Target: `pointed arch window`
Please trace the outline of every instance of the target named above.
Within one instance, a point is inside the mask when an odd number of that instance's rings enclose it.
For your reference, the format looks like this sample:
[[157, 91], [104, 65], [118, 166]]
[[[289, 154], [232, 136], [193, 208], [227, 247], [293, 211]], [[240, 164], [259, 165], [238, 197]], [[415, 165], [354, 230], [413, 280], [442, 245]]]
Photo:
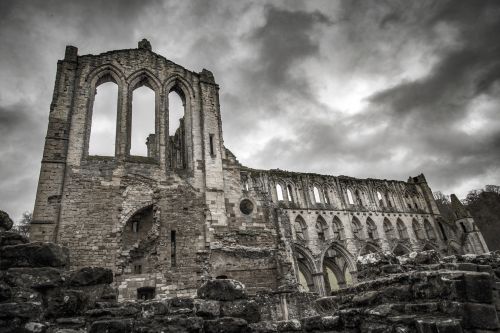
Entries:
[[294, 227], [296, 238], [299, 240], [307, 240], [307, 225], [302, 217], [300, 215], [298, 216], [297, 216], [294, 222]]
[[118, 86], [115, 81], [109, 74], [100, 79], [98, 83], [101, 82], [97, 87], [94, 95], [91, 115], [92, 117], [91, 122], [88, 155], [111, 156], [115, 156], [115, 150], [116, 133], [117, 121], [118, 95]]
[[343, 225], [337, 216], [335, 216], [332, 223], [333, 234], [333, 238], [336, 240], [340, 240], [344, 239]]
[[415, 235], [418, 240], [420, 240], [424, 239], [423, 231], [419, 222], [415, 219], [413, 219], [412, 223], [412, 227]]
[[378, 239], [378, 233], [376, 225], [374, 222], [371, 218], [368, 218], [366, 222], [367, 231], [367, 235], [369, 239], [375, 240]]
[[405, 240], [409, 238], [408, 235], [407, 229], [403, 221], [399, 219], [398, 219], [396, 224], [398, 232], [399, 238]]
[[316, 231], [318, 236], [318, 240], [321, 241], [325, 241], [327, 238], [328, 230], [328, 226], [326, 222], [323, 218], [322, 216], [318, 216], [316, 223]]
[[426, 219], [424, 221], [424, 228], [428, 239], [430, 240], [434, 240], [436, 239], [436, 235], [433, 227], [430, 222]]
[[354, 202], [352, 194], [350, 190], [351, 189], [348, 189], [346, 190], [348, 201], [349, 204], [354, 205]]
[[281, 186], [280, 184], [276, 184], [276, 188], [277, 198], [278, 201], [284, 201], [283, 195], [283, 191]]
[[[185, 118], [186, 108], [185, 97], [183, 91], [175, 85], [170, 91], [168, 95], [168, 123], [169, 159], [170, 167], [173, 169], [185, 169], [187, 164], [186, 159], [186, 141]], [[209, 134], [208, 141], [209, 146], [207, 149], [211, 156], [215, 155], [214, 134]]]
[[292, 189], [291, 185], [287, 185], [286, 189], [287, 191], [287, 198], [288, 202], [294, 203], [292, 202], [294, 202], [292, 193]]
[[382, 196], [380, 192], [378, 191], [377, 190], [376, 194], [379, 206], [382, 207], [384, 207], [384, 204]]
[[155, 113], [156, 101], [155, 91], [145, 82], [140, 82], [132, 93], [132, 106], [131, 127], [130, 131], [131, 135], [130, 148], [130, 155], [137, 156], [157, 157], [156, 144]]
[[321, 203], [320, 194], [318, 189], [315, 185], [313, 188], [314, 203], [315, 202], [317, 204]]
[[360, 206], [363, 206], [363, 204], [359, 190], [356, 189], [355, 192], [355, 196], [356, 204]]
[[386, 238], [389, 240], [395, 239], [396, 238], [395, 235], [392, 223], [387, 219], [385, 219], [383, 225], [385, 235], [386, 233]]
[[324, 201], [325, 204], [330, 205], [330, 202], [328, 194], [328, 190], [327, 188], [323, 188], [322, 192]]
[[353, 217], [351, 224], [353, 235], [355, 238], [360, 239], [362, 238], [362, 228], [361, 224], [357, 218], [355, 217]]

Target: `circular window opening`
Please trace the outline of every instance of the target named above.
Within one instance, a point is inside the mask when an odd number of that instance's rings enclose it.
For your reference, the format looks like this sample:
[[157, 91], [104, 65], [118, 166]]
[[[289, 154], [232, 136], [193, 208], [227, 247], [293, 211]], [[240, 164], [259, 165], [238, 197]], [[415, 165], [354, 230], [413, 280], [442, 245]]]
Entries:
[[252, 213], [254, 208], [254, 207], [253, 203], [249, 200], [247, 199], [245, 199], [241, 201], [240, 206], [240, 210], [243, 214], [248, 215]]

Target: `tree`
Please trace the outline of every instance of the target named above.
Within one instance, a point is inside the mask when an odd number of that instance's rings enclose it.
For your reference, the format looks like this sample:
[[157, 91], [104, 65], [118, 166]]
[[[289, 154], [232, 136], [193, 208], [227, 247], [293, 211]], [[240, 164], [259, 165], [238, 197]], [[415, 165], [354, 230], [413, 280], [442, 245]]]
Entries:
[[13, 230], [17, 231], [20, 234], [28, 238], [29, 238], [29, 229], [32, 219], [32, 212], [28, 211], [25, 211], [22, 215], [21, 219], [14, 225]]
[[449, 222], [454, 222], [455, 218], [453, 212], [451, 204], [450, 196], [446, 195], [439, 191], [433, 193], [434, 198], [440, 212], [444, 220], [448, 221]]

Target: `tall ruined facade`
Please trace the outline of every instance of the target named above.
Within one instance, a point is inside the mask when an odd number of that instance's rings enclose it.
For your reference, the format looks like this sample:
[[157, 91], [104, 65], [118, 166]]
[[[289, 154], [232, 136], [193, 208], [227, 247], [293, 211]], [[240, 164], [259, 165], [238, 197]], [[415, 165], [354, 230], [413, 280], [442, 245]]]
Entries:
[[[424, 176], [411, 177], [407, 182], [298, 173], [275, 170], [257, 170], [242, 166], [223, 144], [218, 88], [211, 71], [192, 72], [151, 51], [150, 43], [143, 39], [137, 49], [118, 50], [96, 55], [79, 56], [75, 47], [68, 46], [63, 60], [59, 61], [31, 229], [32, 240], [57, 242], [70, 248], [72, 267], [101, 266], [113, 269], [121, 300], [139, 297], [192, 295], [203, 279], [227, 277], [242, 281], [250, 292], [298, 287], [321, 294], [346, 286], [356, 280], [356, 256], [370, 252], [389, 251], [400, 254], [433, 248], [441, 253], [482, 253], [488, 251], [481, 234], [458, 200], [454, 204], [457, 220], [452, 222], [443, 220]], [[108, 82], [118, 85], [115, 156], [94, 156], [89, 154], [94, 100], [97, 87]], [[153, 89], [155, 97], [155, 132], [146, 137], [148, 156], [131, 156], [132, 97], [134, 90], [143, 86]], [[174, 135], [169, 135], [169, 94], [172, 90], [179, 95], [184, 105], [184, 115]]]

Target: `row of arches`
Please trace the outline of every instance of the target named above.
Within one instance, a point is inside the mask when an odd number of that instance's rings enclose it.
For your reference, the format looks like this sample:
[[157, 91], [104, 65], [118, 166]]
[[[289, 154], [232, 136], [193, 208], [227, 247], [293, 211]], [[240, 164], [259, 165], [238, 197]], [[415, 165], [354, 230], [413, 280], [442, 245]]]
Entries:
[[[396, 204], [396, 196], [391, 194], [390, 190], [377, 188], [370, 191], [368, 189], [350, 188], [348, 187], [343, 190], [335, 190], [327, 186], [314, 184], [309, 189], [304, 191], [303, 200], [301, 200], [301, 190], [290, 183], [284, 182], [275, 182], [274, 188], [276, 201], [299, 206], [305, 206], [308, 202], [313, 205], [338, 207], [351, 206], [363, 207], [371, 209], [392, 209], [399, 208], [402, 210], [421, 210], [425, 207], [422, 196], [416, 191], [412, 194], [407, 190], [399, 199], [399, 205]], [[245, 189], [249, 185], [245, 182]]]
[[356, 271], [353, 258], [342, 245], [334, 242], [327, 247], [322, 253], [319, 260], [315, 260], [308, 249], [300, 246], [295, 246], [293, 250], [297, 269], [297, 277], [299, 283], [305, 291], [316, 292], [322, 295], [329, 294], [332, 290], [337, 290], [353, 283], [352, 272]]
[[[334, 216], [328, 224], [323, 216], [319, 215], [316, 219], [314, 227], [314, 231], [309, 228], [303, 217], [300, 214], [296, 216], [293, 225], [296, 239], [300, 241], [308, 241], [315, 238], [320, 242], [324, 242], [328, 240], [341, 240], [345, 239], [344, 225], [338, 216]], [[408, 228], [404, 222], [399, 218], [396, 221], [396, 228], [388, 218], [384, 218], [382, 226], [384, 237], [379, 236], [379, 229], [373, 219], [368, 217], [363, 224], [358, 218], [354, 216], [351, 221], [351, 228], [352, 234], [355, 239], [368, 240], [376, 240], [383, 238], [390, 240], [398, 239], [402, 240], [406, 240], [410, 239]], [[413, 219], [411, 223], [413, 234], [417, 240], [436, 240], [436, 232], [429, 220], [424, 219], [423, 226], [418, 220]]]
[[[87, 155], [114, 156], [120, 153], [118, 145], [124, 145], [125, 150], [124, 154], [128, 156], [141, 156], [158, 158], [160, 142], [167, 141], [169, 148], [169, 163], [184, 165], [184, 156], [176, 156], [183, 155], [184, 141], [184, 119], [187, 112], [186, 108], [187, 102], [188, 88], [184, 88], [180, 78], [174, 77], [163, 85], [159, 80], [146, 70], [137, 72], [126, 79], [120, 72], [109, 65], [98, 70], [87, 79], [90, 91], [87, 121]], [[159, 137], [160, 133], [165, 136], [164, 141]], [[123, 136], [124, 127], [126, 132]]]

